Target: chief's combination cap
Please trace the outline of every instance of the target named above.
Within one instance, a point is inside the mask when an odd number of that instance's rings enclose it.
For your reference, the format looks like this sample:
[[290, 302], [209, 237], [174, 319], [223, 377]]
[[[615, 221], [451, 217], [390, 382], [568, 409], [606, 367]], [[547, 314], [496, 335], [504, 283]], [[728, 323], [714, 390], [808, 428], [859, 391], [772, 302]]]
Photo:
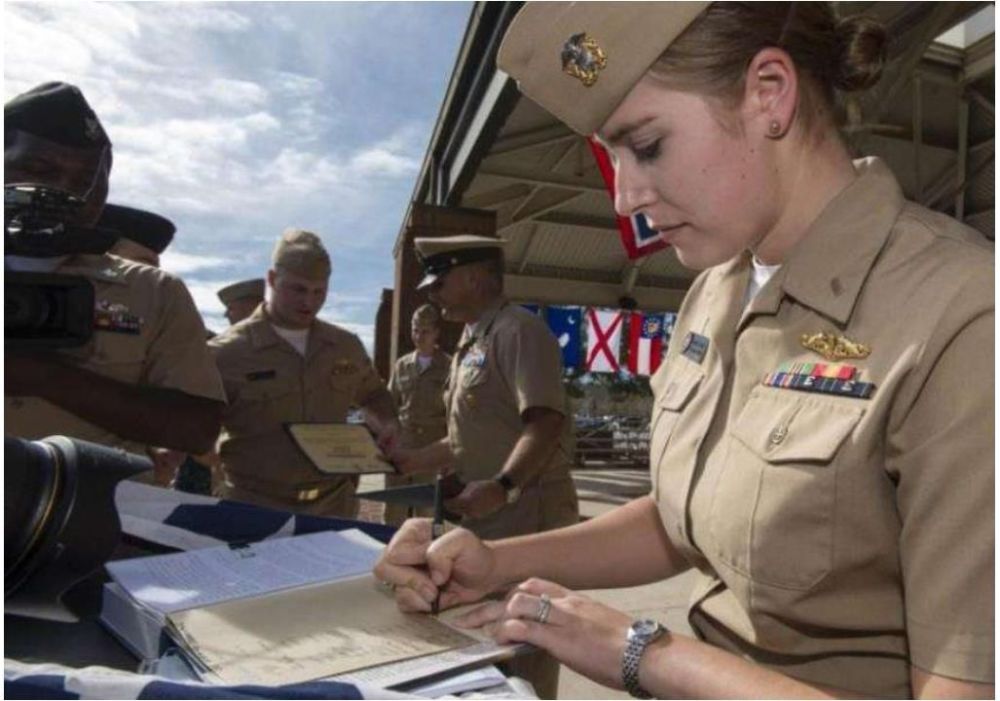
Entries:
[[275, 267], [281, 267], [294, 273], [310, 279], [317, 280], [328, 278], [331, 272], [331, 260], [318, 235], [311, 232], [294, 228], [284, 230], [273, 251], [272, 262]]
[[518, 81], [520, 91], [579, 133], [587, 136], [598, 130], [655, 61], [710, 3], [705, 2], [526, 2], [508, 28], [498, 54], [497, 66]]
[[425, 275], [416, 288], [422, 289], [432, 284], [454, 267], [475, 262], [498, 259], [502, 257], [505, 240], [496, 238], [467, 234], [447, 237], [421, 238], [414, 239], [417, 255], [423, 266]]
[[236, 282], [221, 289], [217, 292], [217, 296], [224, 305], [228, 305], [238, 300], [246, 298], [263, 299], [265, 292], [265, 280], [260, 278]]
[[176, 228], [170, 220], [153, 212], [115, 204], [106, 204], [97, 227], [114, 230], [121, 237], [129, 239], [161, 254], [172, 241]]
[[111, 145], [110, 141], [99, 120], [77, 86], [59, 82], [48, 82], [15, 97], [4, 105], [4, 129], [7, 134], [20, 130], [62, 145], [80, 148], [98, 148]]

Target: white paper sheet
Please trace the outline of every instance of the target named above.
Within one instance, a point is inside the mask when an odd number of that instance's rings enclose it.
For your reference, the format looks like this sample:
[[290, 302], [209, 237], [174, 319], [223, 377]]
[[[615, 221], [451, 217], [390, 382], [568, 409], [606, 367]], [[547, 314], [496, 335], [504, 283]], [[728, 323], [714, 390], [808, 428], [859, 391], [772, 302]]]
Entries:
[[224, 546], [171, 554], [110, 562], [107, 569], [116, 582], [141, 604], [163, 613], [167, 613], [370, 572], [383, 547], [372, 539], [347, 532], [322, 532], [288, 538], [274, 539], [236, 548]]

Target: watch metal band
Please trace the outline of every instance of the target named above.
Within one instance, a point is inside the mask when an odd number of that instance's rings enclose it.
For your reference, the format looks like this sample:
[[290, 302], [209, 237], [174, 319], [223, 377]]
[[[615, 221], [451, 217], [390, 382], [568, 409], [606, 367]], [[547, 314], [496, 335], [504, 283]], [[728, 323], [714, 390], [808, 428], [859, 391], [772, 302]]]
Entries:
[[648, 619], [634, 621], [628, 633], [627, 639], [622, 661], [622, 675], [623, 685], [626, 691], [635, 698], [648, 699], [653, 697], [639, 684], [639, 668], [642, 657], [649, 644], [659, 639], [668, 632], [664, 626], [656, 621]]

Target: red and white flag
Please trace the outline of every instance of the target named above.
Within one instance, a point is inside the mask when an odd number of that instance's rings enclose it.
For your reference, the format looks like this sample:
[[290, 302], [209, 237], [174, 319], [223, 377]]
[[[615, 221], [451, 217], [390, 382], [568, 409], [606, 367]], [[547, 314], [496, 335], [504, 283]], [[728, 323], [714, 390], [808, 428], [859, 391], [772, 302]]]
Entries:
[[628, 368], [633, 374], [649, 376], [656, 372], [662, 360], [664, 331], [664, 314], [644, 314], [640, 312], [632, 312], [630, 318]]
[[587, 311], [588, 327], [588, 348], [585, 369], [591, 372], [616, 372], [620, 371], [619, 352], [623, 314], [618, 311], [598, 311], [589, 307]]
[[[641, 212], [629, 217], [616, 216], [620, 235], [620, 239], [629, 259], [633, 260], [650, 254], [669, 246], [659, 236], [658, 232], [654, 230], [649, 226], [644, 214]], [[615, 199], [615, 173], [609, 155], [602, 145], [591, 137], [588, 141], [612, 201]]]

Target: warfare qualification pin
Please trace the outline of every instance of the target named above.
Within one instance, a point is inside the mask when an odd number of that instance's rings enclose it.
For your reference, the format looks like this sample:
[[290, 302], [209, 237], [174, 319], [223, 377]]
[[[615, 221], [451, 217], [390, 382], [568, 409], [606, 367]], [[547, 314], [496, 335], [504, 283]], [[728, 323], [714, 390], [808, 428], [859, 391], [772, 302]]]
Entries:
[[827, 360], [833, 361], [849, 359], [862, 359], [868, 357], [872, 349], [866, 345], [832, 333], [819, 332], [812, 334], [801, 334], [800, 341], [802, 346], [819, 354]]
[[564, 72], [579, 79], [587, 87], [591, 87], [598, 80], [598, 73], [606, 67], [607, 57], [605, 53], [593, 38], [588, 36], [584, 31], [572, 36], [564, 43], [561, 54], [562, 65]]

